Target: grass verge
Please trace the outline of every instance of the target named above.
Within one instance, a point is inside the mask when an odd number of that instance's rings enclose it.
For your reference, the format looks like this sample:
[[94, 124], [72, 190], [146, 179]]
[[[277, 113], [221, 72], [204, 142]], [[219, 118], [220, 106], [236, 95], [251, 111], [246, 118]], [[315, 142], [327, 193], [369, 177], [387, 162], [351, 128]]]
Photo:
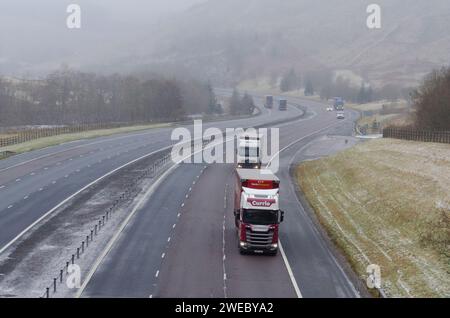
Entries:
[[450, 146], [445, 144], [422, 143], [387, 139], [381, 139], [364, 143], [331, 157], [303, 163], [297, 169], [298, 182], [322, 224], [338, 248], [342, 249], [356, 272], [363, 280], [366, 276], [366, 269], [369, 264], [378, 264], [381, 268], [382, 288], [388, 297], [450, 297]]
[[268, 78], [263, 78], [259, 79], [242, 81], [237, 87], [240, 91], [248, 91], [255, 92], [259, 93], [263, 95], [269, 94], [276, 95], [280, 95], [288, 97], [299, 98], [320, 102], [323, 102], [319, 95], [305, 96], [303, 88], [298, 90], [283, 92], [277, 87], [270, 84]]
[[[397, 126], [403, 126], [411, 124], [413, 121], [413, 116], [411, 112], [407, 111], [408, 106], [406, 100], [400, 100], [396, 102], [381, 101], [363, 104], [346, 103], [346, 107], [359, 111], [363, 114], [356, 124], [367, 133], [382, 133], [383, 126], [384, 127], [392, 125]], [[392, 113], [383, 113], [384, 106], [387, 109], [392, 110]]]
[[58, 145], [64, 143], [78, 140], [83, 139], [88, 139], [122, 133], [132, 132], [157, 128], [168, 127], [172, 124], [165, 123], [157, 124], [141, 125], [124, 127], [108, 129], [103, 129], [87, 131], [78, 133], [64, 134], [60, 135], [41, 138], [34, 140], [14, 145], [4, 147], [0, 148], [0, 153], [7, 151], [17, 154], [52, 146]]

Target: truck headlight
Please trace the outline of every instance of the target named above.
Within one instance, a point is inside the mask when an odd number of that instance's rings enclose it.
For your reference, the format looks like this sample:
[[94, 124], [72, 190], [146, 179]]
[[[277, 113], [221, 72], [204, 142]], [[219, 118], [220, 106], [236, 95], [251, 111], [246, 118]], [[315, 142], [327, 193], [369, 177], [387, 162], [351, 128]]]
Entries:
[[272, 250], [273, 249], [277, 249], [278, 248], [278, 244], [276, 243], [272, 244], [271, 245]]

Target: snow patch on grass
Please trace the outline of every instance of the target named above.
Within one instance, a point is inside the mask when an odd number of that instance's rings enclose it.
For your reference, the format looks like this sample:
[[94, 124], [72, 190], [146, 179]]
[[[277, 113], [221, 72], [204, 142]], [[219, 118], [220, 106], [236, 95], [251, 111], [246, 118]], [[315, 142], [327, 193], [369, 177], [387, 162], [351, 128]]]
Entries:
[[383, 289], [388, 296], [397, 297], [450, 297], [450, 273], [448, 265], [450, 261], [450, 185], [450, 146], [443, 144], [423, 143], [384, 139], [364, 143], [332, 157], [301, 163], [297, 172], [299, 183], [317, 214], [319, 219], [328, 231], [331, 237], [346, 254], [350, 262], [363, 280], [366, 276], [366, 266], [372, 263], [380, 265], [382, 272]]

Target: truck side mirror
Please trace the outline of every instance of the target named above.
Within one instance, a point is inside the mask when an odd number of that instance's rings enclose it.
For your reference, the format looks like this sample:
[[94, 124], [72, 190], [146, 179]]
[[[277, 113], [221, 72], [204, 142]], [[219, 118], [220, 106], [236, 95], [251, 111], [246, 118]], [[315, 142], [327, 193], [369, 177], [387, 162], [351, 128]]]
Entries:
[[284, 211], [280, 211], [280, 223], [284, 221]]

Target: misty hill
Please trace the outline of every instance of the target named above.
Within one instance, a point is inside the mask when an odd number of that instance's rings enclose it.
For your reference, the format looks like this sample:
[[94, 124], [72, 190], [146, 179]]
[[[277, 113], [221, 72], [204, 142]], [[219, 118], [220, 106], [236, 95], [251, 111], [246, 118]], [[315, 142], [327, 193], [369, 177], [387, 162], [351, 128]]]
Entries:
[[82, 8], [82, 30], [73, 31], [64, 27], [65, 9], [70, 0], [9, 0], [0, 2], [0, 73], [9, 74], [46, 73], [64, 64], [87, 71], [108, 72], [156, 71], [170, 75], [191, 74], [223, 84], [265, 76], [277, 76], [293, 67], [301, 74], [313, 70], [350, 70], [374, 84], [389, 83], [414, 84], [427, 72], [450, 62], [450, 2], [446, 0], [377, 0], [382, 8], [382, 30], [369, 30], [366, 26], [366, 6], [374, 1], [360, 0], [195, 0], [162, 0], [142, 1], [78, 0]]
[[152, 56], [154, 63], [164, 62], [181, 64], [205, 76], [243, 79], [266, 75], [295, 66], [300, 72], [321, 68], [351, 70], [376, 84], [380, 82], [399, 82], [406, 85], [413, 84], [431, 69], [450, 63], [450, 1], [444, 0], [424, 1], [382, 0], [376, 1], [382, 7], [382, 30], [371, 30], [366, 27], [366, 7], [373, 1], [349, 0], [285, 0], [281, 1], [267, 0], [212, 0], [194, 7], [166, 23], [157, 40], [157, 48]]
[[[1, 0], [0, 5], [0, 75], [17, 75], [21, 76], [46, 74], [65, 64], [85, 70], [110, 72], [120, 71], [123, 64], [133, 59], [134, 53], [155, 33], [158, 26], [165, 18], [204, 0], [93, 0], [38, 0]], [[81, 29], [71, 30], [66, 27], [67, 9], [68, 5], [73, 3], [79, 4], [81, 8]], [[150, 49], [144, 45], [145, 51], [140, 52], [147, 54]]]

